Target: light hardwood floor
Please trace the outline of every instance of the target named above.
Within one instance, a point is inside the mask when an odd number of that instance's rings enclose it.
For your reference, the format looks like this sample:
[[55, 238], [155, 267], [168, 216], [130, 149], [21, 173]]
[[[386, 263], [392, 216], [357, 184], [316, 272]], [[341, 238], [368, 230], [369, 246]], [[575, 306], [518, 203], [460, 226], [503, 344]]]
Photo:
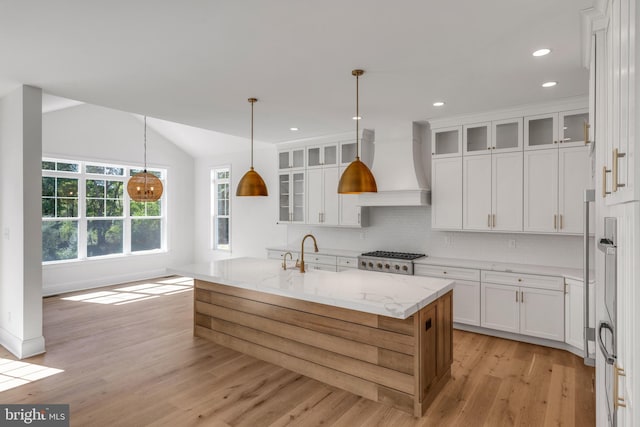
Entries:
[[[63, 370], [59, 373], [0, 392], [0, 403], [70, 403], [72, 426], [301, 426], [561, 426], [589, 426], [595, 424], [593, 369], [584, 366], [582, 359], [563, 351], [460, 331], [454, 331], [454, 358], [451, 380], [422, 418], [416, 419], [403, 412], [332, 387], [193, 336], [193, 296], [190, 279], [162, 278], [47, 298], [44, 302], [44, 331], [48, 353], [21, 361]], [[4, 381], [28, 372], [27, 368], [4, 372], [2, 366], [16, 359], [0, 346], [0, 391]]]

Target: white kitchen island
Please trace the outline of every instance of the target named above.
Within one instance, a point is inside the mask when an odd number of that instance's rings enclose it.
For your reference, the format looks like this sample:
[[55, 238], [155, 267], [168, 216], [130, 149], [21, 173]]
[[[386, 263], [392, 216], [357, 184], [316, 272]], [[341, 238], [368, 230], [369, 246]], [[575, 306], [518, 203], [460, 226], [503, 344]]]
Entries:
[[450, 377], [452, 358], [452, 280], [354, 270], [333, 272], [315, 270], [302, 274], [294, 268], [283, 270], [280, 261], [249, 258], [237, 258], [227, 260], [169, 268], [170, 272], [195, 278], [194, 307], [194, 335], [204, 338], [373, 400], [389, 404], [420, 417]]

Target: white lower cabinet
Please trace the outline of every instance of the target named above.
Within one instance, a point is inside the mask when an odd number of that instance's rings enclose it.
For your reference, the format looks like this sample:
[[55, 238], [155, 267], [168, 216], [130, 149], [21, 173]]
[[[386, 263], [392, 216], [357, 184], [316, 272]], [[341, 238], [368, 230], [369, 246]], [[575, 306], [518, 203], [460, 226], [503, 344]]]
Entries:
[[519, 288], [515, 287], [488, 283], [481, 283], [481, 326], [483, 327], [516, 333], [520, 333], [519, 322], [520, 317], [519, 296]]
[[419, 276], [442, 278], [455, 280], [453, 292], [453, 322], [479, 326], [480, 324], [480, 271], [476, 269], [430, 265], [424, 265], [416, 264], [414, 267], [414, 275]]
[[481, 326], [483, 327], [558, 341], [564, 341], [564, 295], [562, 291], [521, 287], [488, 283], [481, 283]]
[[[584, 286], [582, 281], [571, 279], [565, 279], [565, 342], [579, 349], [584, 350]], [[593, 282], [589, 288], [589, 300], [590, 304], [589, 313], [590, 327], [595, 327], [595, 304], [594, 285]], [[594, 349], [590, 349], [591, 354]]]

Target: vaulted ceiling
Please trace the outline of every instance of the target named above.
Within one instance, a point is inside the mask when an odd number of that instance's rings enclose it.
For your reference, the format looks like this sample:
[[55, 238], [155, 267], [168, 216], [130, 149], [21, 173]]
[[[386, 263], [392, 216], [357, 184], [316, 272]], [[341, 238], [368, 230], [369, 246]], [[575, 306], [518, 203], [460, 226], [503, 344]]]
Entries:
[[[580, 10], [590, 7], [593, 0], [456, 0], [438, 1], [326, 0], [322, 1], [274, 0], [171, 1], [167, 0], [108, 1], [64, 0], [0, 0], [0, 97], [22, 83], [37, 86], [55, 95], [243, 137], [249, 136], [250, 97], [257, 97], [255, 125], [256, 139], [273, 142], [351, 131], [355, 112], [355, 80], [350, 70], [362, 67], [366, 72], [360, 83], [362, 127], [378, 128], [438, 117], [490, 110], [587, 94], [588, 71], [581, 66]], [[536, 59], [530, 54], [541, 46], [553, 49], [550, 55]], [[543, 89], [541, 83], [551, 80], [559, 82], [555, 88]], [[431, 106], [438, 99], [447, 102], [443, 108]]]

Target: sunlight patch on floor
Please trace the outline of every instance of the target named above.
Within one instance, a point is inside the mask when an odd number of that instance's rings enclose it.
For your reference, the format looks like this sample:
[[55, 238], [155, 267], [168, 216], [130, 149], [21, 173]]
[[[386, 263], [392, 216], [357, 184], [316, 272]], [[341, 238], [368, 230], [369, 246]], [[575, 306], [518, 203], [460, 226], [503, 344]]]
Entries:
[[0, 358], [0, 392], [4, 391], [44, 378], [63, 372], [64, 370], [18, 361], [2, 358]]
[[193, 286], [193, 280], [188, 278], [181, 277], [164, 279], [154, 282], [143, 283], [124, 287], [106, 291], [97, 291], [61, 298], [65, 300], [101, 304], [120, 305], [147, 300], [163, 296], [168, 296], [192, 290]]

